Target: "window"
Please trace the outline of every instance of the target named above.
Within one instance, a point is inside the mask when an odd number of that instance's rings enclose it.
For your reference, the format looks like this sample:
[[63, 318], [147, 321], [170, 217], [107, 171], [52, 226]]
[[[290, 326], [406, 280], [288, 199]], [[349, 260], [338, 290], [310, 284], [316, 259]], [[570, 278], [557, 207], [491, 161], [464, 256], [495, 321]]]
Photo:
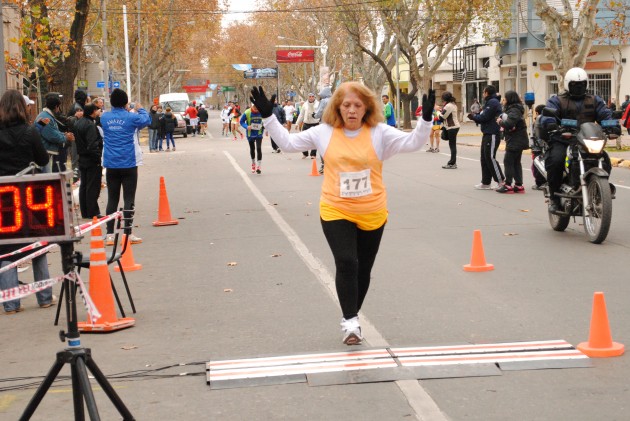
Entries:
[[605, 73], [603, 74], [588, 74], [589, 84], [588, 89], [588, 93], [599, 96], [606, 102], [611, 98], [611, 73]]
[[553, 75], [554, 76], [547, 76], [547, 88], [548, 96], [550, 97], [559, 93], [557, 76]]

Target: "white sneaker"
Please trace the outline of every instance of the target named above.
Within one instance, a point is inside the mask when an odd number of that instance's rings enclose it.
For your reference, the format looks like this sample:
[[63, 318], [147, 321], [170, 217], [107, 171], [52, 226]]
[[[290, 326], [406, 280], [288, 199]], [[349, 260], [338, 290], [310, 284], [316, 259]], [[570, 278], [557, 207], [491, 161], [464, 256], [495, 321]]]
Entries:
[[115, 237], [114, 234], [107, 234], [105, 240], [105, 245], [112, 246], [114, 245], [114, 241]]
[[143, 242], [142, 238], [138, 237], [133, 234], [132, 233], [129, 237], [129, 240], [131, 244], [138, 244]]
[[341, 325], [342, 331], [344, 334], [343, 343], [350, 346], [353, 345], [359, 345], [362, 341], [361, 330], [358, 317], [353, 318], [348, 320], [342, 318]]
[[481, 183], [474, 186], [474, 188], [478, 190], [491, 190], [493, 189], [491, 185], [489, 184], [485, 184]]

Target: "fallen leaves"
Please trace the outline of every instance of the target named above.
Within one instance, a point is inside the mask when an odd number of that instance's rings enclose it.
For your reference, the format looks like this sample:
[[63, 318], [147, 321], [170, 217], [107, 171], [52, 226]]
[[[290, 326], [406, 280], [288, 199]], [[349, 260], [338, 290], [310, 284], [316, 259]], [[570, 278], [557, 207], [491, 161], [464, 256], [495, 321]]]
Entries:
[[131, 350], [139, 348], [137, 347], [139, 346], [131, 345], [126, 345], [121, 347], [122, 350]]
[[502, 234], [505, 236], [514, 236], [518, 235], [518, 233], [514, 233], [509, 232], [507, 233]]
[[229, 288], [226, 288], [222, 291], [225, 293], [229, 293], [233, 292], [233, 289]]
[[227, 266], [234, 267], [232, 266], [237, 266], [238, 263], [236, 262], [228, 262]]

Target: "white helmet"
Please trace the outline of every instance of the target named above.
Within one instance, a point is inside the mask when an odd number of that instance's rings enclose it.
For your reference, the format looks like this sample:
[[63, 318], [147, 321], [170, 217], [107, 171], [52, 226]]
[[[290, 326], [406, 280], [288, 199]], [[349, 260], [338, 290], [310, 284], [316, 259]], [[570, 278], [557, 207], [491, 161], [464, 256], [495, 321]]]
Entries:
[[588, 85], [588, 76], [584, 69], [578, 67], [574, 67], [567, 71], [564, 80], [564, 87], [566, 91], [568, 91], [571, 96], [576, 97], [583, 97], [586, 93]]

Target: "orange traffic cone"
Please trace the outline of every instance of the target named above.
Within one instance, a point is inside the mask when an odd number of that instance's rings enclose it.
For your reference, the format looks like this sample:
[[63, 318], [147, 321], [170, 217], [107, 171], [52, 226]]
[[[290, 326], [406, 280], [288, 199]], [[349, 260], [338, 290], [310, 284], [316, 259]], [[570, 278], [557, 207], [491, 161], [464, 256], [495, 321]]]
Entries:
[[314, 159], [312, 161], [312, 170], [310, 176], [319, 176], [321, 175], [318, 170], [317, 165], [317, 161], [318, 160]]
[[481, 230], [475, 230], [473, 240], [471, 258], [471, 263], [463, 266], [463, 270], [471, 272], [481, 272], [493, 270], [494, 266], [491, 264], [486, 263], [483, 245], [482, 242]]
[[[142, 264], [135, 263], [132, 248], [132, 244], [130, 240], [127, 245], [127, 248], [125, 252], [121, 257], [121, 264], [125, 272], [138, 270], [142, 269]], [[123, 234], [120, 247], [122, 248], [125, 243], [127, 235]], [[119, 266], [115, 266], [113, 271], [120, 272]]]
[[588, 342], [579, 343], [577, 348], [589, 357], [608, 357], [619, 356], [624, 353], [624, 345], [619, 343], [613, 342], [610, 330], [605, 301], [603, 292], [595, 292], [594, 295], [589, 338]]
[[[89, 286], [89, 292], [93, 302], [101, 315], [93, 324], [91, 320], [78, 323], [78, 330], [84, 332], [109, 332], [133, 326], [136, 320], [132, 318], [117, 318], [114, 302], [114, 298], [107, 264], [107, 260], [101, 227], [99, 226], [92, 231], [91, 240]], [[96, 223], [96, 217], [93, 222]]]
[[164, 177], [160, 177], [159, 203], [158, 216], [158, 220], [153, 222], [153, 226], [159, 226], [174, 225], [178, 224], [178, 220], [173, 220], [171, 216], [170, 208], [165, 186]]

